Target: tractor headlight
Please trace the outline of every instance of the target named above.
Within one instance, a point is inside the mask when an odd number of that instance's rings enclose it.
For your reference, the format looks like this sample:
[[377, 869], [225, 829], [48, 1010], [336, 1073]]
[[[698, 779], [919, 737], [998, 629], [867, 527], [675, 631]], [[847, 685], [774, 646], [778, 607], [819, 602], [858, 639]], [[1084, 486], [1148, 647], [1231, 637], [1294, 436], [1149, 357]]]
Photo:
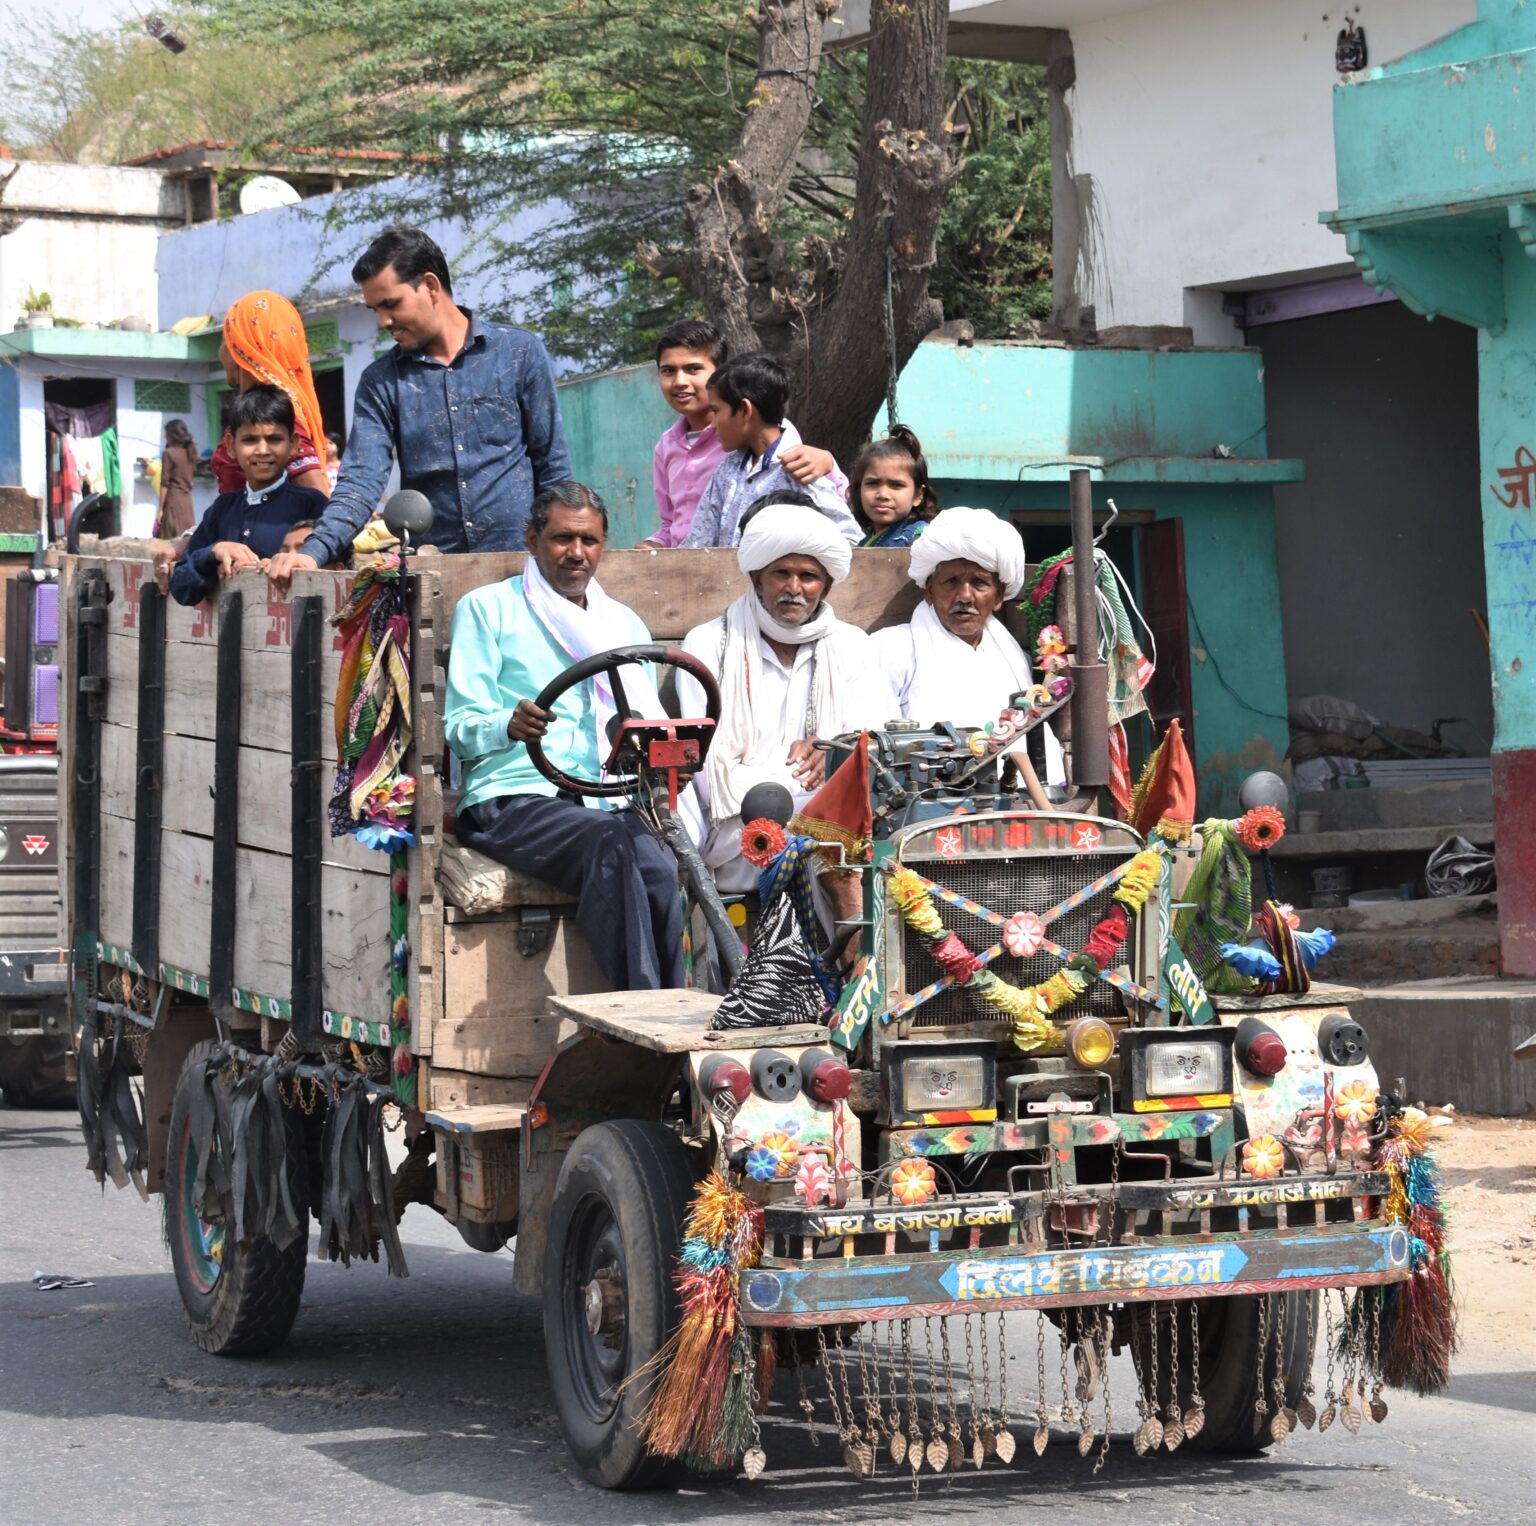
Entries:
[[899, 1042], [882, 1048], [889, 1064], [888, 1081], [892, 1122], [927, 1123], [989, 1121], [996, 1118], [995, 1044], [987, 1040], [952, 1043]]
[[1234, 1030], [1213, 1025], [1178, 1029], [1163, 1028], [1128, 1030], [1120, 1035], [1120, 1046], [1125, 1062], [1123, 1082], [1127, 1089], [1132, 1110], [1141, 1112], [1226, 1107], [1232, 1104]]
[[1114, 1052], [1115, 1034], [1109, 1024], [1099, 1018], [1085, 1017], [1072, 1023], [1065, 1034], [1065, 1046], [1075, 1063], [1085, 1069], [1097, 1069], [1107, 1064]]

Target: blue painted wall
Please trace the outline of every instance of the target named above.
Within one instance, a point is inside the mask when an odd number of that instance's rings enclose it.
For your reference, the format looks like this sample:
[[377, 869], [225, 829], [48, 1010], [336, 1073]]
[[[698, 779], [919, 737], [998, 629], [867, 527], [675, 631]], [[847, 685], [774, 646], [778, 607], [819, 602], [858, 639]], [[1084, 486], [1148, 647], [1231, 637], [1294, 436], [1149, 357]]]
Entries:
[[15, 486], [21, 484], [19, 379], [14, 366], [0, 359], [0, 486]]

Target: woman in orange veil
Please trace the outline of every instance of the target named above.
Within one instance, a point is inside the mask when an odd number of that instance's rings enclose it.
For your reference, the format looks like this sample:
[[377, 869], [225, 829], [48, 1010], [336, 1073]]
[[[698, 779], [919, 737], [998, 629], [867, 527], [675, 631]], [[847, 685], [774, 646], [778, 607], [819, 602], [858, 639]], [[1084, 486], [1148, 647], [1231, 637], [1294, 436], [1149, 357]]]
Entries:
[[[313, 487], [329, 497], [329, 485], [323, 454], [325, 430], [311, 372], [307, 339], [301, 316], [289, 300], [273, 291], [254, 291], [238, 299], [225, 315], [220, 356], [230, 387], [242, 392], [261, 382], [279, 387], [289, 396], [294, 408], [296, 421], [295, 450], [287, 471], [291, 482], [298, 486]], [[234, 459], [227, 432], [210, 461], [221, 493], [243, 487], [245, 476]]]

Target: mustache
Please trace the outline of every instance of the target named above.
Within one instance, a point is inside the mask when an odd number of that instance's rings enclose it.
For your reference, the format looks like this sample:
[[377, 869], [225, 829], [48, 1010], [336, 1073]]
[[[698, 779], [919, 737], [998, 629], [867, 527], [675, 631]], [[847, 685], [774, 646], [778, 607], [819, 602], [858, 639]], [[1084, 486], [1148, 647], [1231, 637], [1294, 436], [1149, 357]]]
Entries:
[[980, 613], [978, 606], [968, 601], [960, 601], [950, 606], [950, 611], [951, 616], [975, 615]]
[[804, 607], [810, 602], [804, 595], [784, 594], [775, 601], [778, 607]]

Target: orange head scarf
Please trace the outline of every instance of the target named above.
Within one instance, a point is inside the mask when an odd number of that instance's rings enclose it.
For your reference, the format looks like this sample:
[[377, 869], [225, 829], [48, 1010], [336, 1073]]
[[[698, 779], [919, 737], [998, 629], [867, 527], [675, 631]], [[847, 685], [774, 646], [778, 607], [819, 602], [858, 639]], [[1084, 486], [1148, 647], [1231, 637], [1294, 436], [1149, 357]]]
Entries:
[[248, 293], [233, 304], [224, 318], [223, 339], [239, 368], [285, 392], [292, 402], [298, 426], [324, 461], [325, 431], [310, 366], [307, 339], [302, 318], [290, 301], [276, 292], [263, 290]]

